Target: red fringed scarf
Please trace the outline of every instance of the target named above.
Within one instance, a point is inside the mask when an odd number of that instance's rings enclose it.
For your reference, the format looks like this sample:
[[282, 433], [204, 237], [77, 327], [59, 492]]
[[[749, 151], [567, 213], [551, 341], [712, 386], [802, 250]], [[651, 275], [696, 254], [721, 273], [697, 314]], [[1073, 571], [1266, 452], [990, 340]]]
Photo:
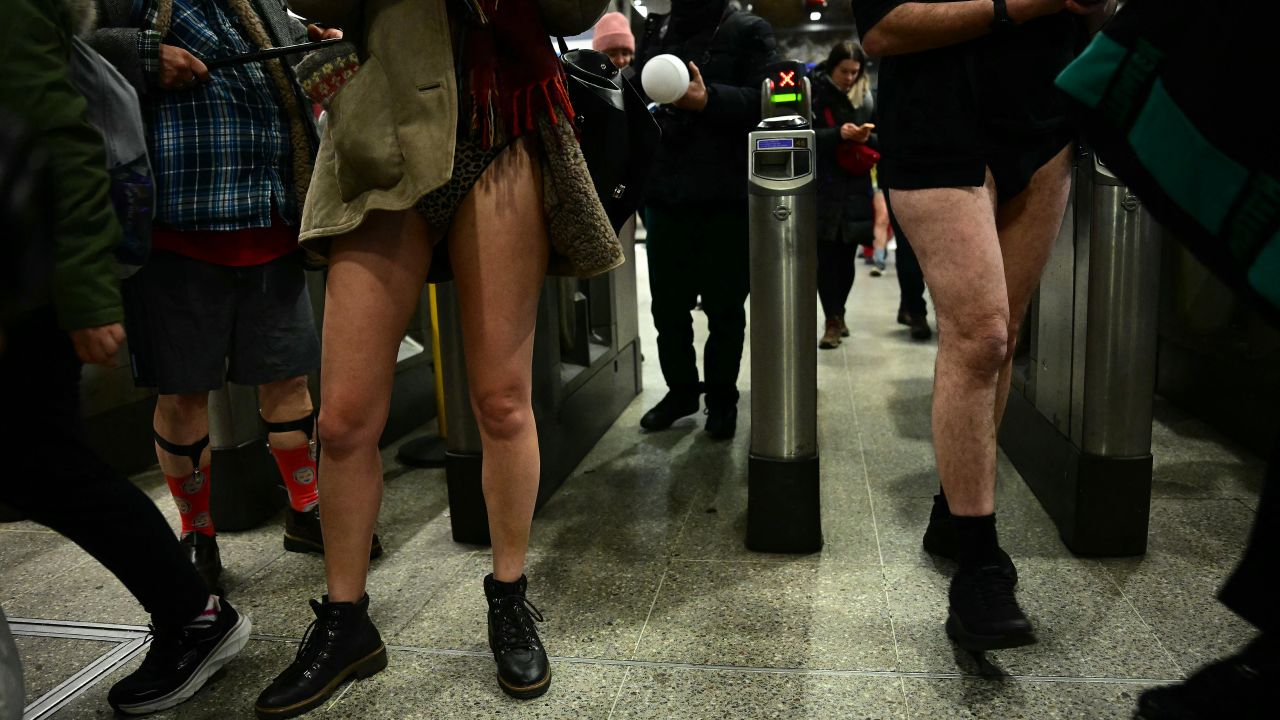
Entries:
[[471, 126], [479, 134], [483, 147], [490, 148], [505, 138], [513, 138], [534, 130], [537, 118], [542, 115], [557, 123], [557, 109], [572, 121], [574, 115], [562, 66], [552, 49], [536, 5], [532, 0], [466, 0], [474, 15], [467, 28], [463, 60], [469, 73], [470, 91], [472, 97]]

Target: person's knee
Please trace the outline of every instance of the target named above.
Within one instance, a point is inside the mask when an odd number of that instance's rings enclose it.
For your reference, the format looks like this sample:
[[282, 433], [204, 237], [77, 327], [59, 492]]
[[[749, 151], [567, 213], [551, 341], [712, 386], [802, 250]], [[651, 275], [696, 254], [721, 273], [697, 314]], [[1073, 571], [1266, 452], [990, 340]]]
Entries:
[[196, 393], [194, 394], [172, 394], [160, 395], [157, 400], [156, 412], [161, 424], [169, 428], [183, 428], [196, 424], [202, 424], [207, 419], [208, 397], [207, 393]]
[[943, 335], [945, 343], [953, 348], [956, 361], [962, 369], [984, 377], [993, 376], [1000, 371], [1012, 347], [1008, 317], [994, 311], [988, 314], [968, 315], [947, 324]]
[[331, 397], [326, 395], [317, 419], [317, 429], [322, 448], [327, 455], [343, 458], [363, 450], [376, 449], [385, 423], [386, 413], [370, 412], [368, 404], [357, 397], [339, 395]]
[[532, 427], [534, 422], [528, 394], [515, 386], [481, 392], [476, 395], [473, 402], [478, 424], [482, 432], [491, 439], [500, 440], [510, 440], [525, 432]]
[[310, 413], [312, 408], [307, 376], [300, 376], [276, 382], [265, 384], [259, 387], [259, 398], [262, 414], [268, 421], [283, 422], [303, 417]]

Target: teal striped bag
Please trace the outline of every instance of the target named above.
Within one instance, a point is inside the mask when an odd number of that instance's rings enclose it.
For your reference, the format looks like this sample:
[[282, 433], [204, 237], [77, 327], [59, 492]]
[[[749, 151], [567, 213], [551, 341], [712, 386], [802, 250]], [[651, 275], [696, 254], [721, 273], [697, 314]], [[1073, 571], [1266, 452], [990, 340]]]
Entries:
[[1260, 0], [1130, 0], [1056, 82], [1068, 94], [1085, 138], [1109, 167], [1140, 197], [1152, 214], [1230, 285], [1252, 298], [1273, 321], [1280, 322], [1280, 122], [1263, 107], [1279, 85], [1274, 68], [1274, 32], [1280, 25], [1280, 3]]

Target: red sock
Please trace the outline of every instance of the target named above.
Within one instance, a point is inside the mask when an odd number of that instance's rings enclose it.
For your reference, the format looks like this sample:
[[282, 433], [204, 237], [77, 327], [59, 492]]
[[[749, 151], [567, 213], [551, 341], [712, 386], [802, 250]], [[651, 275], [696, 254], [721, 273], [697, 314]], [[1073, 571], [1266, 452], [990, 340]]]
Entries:
[[310, 443], [294, 448], [270, 448], [285, 484], [292, 509], [299, 512], [309, 511], [318, 504], [317, 475], [317, 462], [311, 455]]
[[182, 523], [182, 535], [197, 532], [210, 536], [215, 536], [215, 529], [210, 512], [211, 467], [203, 466], [198, 473], [180, 477], [165, 476], [178, 509]]

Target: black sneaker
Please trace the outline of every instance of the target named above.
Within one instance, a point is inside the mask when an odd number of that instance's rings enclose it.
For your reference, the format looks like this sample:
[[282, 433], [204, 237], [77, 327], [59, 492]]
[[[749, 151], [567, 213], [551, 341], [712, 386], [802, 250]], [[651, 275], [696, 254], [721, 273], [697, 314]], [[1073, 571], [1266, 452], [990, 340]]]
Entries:
[[678, 419], [697, 413], [700, 408], [699, 396], [698, 392], [672, 390], [640, 419], [640, 426], [646, 430], [655, 431], [668, 429]]
[[239, 613], [225, 600], [220, 600], [220, 610], [215, 621], [207, 627], [152, 628], [150, 647], [140, 668], [114, 685], [109, 691], [108, 702], [118, 712], [137, 715], [161, 711], [181, 704], [196, 694], [208, 680], [241, 651], [248, 642], [252, 629], [252, 621]]
[[310, 600], [311, 607], [316, 617], [304, 635], [294, 661], [260, 695], [255, 706], [256, 717], [265, 719], [290, 718], [306, 713], [324, 703], [344, 681], [351, 677], [366, 678], [384, 669], [388, 661], [385, 645], [368, 615], [369, 598], [367, 594], [359, 603], [332, 603], [325, 597], [323, 602]]
[[495, 658], [499, 686], [509, 696], [520, 699], [531, 699], [541, 696], [549, 689], [551, 676], [548, 658], [536, 630], [535, 623], [544, 619], [538, 610], [526, 597], [527, 579], [523, 576], [505, 592], [490, 574], [484, 578], [484, 587], [488, 605], [489, 644]]
[[[311, 510], [300, 512], [289, 508], [286, 513], [283, 545], [285, 550], [300, 553], [325, 553], [318, 505]], [[383, 554], [383, 548], [376, 532], [372, 539], [370, 559], [376, 559]]]
[[736, 403], [715, 403], [708, 401], [706, 412], [707, 417], [705, 427], [706, 433], [714, 440], [722, 441], [731, 439], [735, 436], [738, 411]]
[[1221, 717], [1236, 720], [1257, 720], [1276, 717], [1280, 695], [1276, 684], [1280, 677], [1280, 643], [1264, 634], [1240, 654], [1203, 667], [1183, 683], [1149, 690], [1140, 695], [1135, 720], [1216, 720]]
[[[940, 493], [934, 496], [934, 502], [922, 543], [925, 551], [935, 556], [957, 563], [959, 558], [958, 543], [945, 496]], [[1018, 579], [1017, 570], [1011, 559], [1003, 549], [998, 549], [999, 559], [998, 563], [1013, 580], [1016, 586]]]
[[1016, 580], [1002, 563], [996, 563], [969, 568], [961, 567], [952, 579], [949, 596], [950, 608], [946, 628], [948, 635], [963, 649], [974, 652], [1025, 646], [1036, 642], [1032, 626], [1018, 605], [1014, 592]]
[[179, 542], [188, 557], [212, 594], [220, 596], [224, 594], [220, 581], [220, 577], [223, 569], [216, 537], [197, 532], [192, 532], [182, 536]]

